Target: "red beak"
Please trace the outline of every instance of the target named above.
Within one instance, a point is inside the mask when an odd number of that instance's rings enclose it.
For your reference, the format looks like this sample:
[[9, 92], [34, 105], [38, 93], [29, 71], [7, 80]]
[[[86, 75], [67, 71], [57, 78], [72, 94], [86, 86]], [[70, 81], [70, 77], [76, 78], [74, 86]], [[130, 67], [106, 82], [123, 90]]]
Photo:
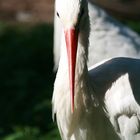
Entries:
[[65, 36], [67, 51], [68, 60], [69, 70], [69, 80], [70, 86], [71, 102], [71, 109], [73, 113], [74, 111], [74, 95], [75, 79], [75, 71], [76, 59], [77, 49], [78, 35], [77, 31], [73, 28], [69, 28], [71, 29], [65, 30]]

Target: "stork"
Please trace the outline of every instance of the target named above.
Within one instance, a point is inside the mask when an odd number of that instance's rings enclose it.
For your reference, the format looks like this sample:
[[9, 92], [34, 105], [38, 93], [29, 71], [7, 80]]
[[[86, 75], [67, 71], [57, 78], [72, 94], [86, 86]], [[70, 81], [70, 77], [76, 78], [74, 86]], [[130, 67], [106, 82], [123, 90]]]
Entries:
[[[92, 3], [88, 2], [89, 16], [91, 26], [89, 38], [89, 56], [88, 66], [92, 66], [92, 65], [101, 61], [108, 58], [119, 56], [131, 57], [140, 58], [140, 36], [135, 32], [126, 26], [120, 23], [109, 15], [103, 10], [99, 7], [95, 5]], [[55, 66], [54, 67], [55, 71], [58, 67], [60, 54], [60, 47], [62, 43], [63, 45], [64, 39], [61, 22], [57, 15], [56, 16], [57, 11], [55, 9], [54, 26], [54, 62]]]
[[88, 52], [90, 29], [90, 24], [88, 12], [88, 4], [86, 0], [56, 0], [56, 6], [57, 14], [61, 22], [62, 22], [65, 40], [61, 46], [61, 56], [54, 86], [53, 96], [52, 100], [53, 108], [53, 119], [56, 115], [56, 119], [61, 136], [63, 140], [140, 140], [140, 96], [139, 98], [140, 88], [139, 84], [140, 82], [140, 60], [138, 59], [123, 57], [119, 57], [105, 60], [93, 66], [88, 69], [87, 62], [88, 56]]

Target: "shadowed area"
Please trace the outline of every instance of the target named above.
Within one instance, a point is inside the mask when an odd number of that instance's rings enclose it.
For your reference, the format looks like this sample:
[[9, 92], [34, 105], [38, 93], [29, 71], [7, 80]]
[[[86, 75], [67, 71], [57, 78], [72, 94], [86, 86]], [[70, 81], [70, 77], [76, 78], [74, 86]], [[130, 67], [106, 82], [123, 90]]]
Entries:
[[32, 26], [18, 25], [6, 25], [1, 22], [0, 29], [0, 113], [1, 111], [0, 120], [0, 139], [9, 140], [29, 140], [38, 140], [51, 139], [57, 135], [57, 132], [53, 129], [54, 127], [51, 116], [51, 102], [50, 102], [52, 94], [53, 86], [54, 75], [52, 71], [53, 69], [53, 57], [52, 50], [53, 42], [52, 44], [53, 33], [53, 29], [52, 25], [48, 25], [44, 24]]

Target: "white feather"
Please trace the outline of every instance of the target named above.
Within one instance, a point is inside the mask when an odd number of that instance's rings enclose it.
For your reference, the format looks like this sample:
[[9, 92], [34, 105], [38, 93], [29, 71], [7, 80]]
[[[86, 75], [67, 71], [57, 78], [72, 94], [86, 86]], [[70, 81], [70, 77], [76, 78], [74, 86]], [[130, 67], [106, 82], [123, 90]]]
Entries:
[[[85, 14], [81, 18], [79, 26], [77, 58], [76, 64], [75, 77], [75, 94], [74, 98], [75, 104], [73, 113], [71, 112], [70, 93], [69, 83], [68, 64], [66, 48], [66, 44], [64, 38], [64, 34], [62, 34], [61, 51], [61, 56], [54, 86], [53, 99], [52, 97], [53, 111], [53, 116], [56, 115], [57, 122], [60, 133], [63, 140], [131, 140], [136, 140], [140, 139], [140, 135], [139, 130], [140, 126], [139, 119], [140, 118], [139, 113], [139, 105], [136, 101], [133, 94], [137, 94], [133, 91], [132, 93], [132, 84], [135, 85], [136, 84], [137, 91], [140, 91], [140, 87], [138, 85], [140, 77], [139, 71], [140, 65], [140, 60], [133, 59], [127, 58], [121, 58], [106, 60], [94, 66], [93, 65], [89, 72], [87, 66], [88, 45], [92, 45], [89, 50], [90, 55], [98, 53], [100, 57], [89, 57], [92, 64], [97, 62], [104, 58], [112, 57], [112, 52], [114, 49], [115, 53], [113, 55], [117, 56], [120, 55], [130, 55], [139, 57], [138, 53], [134, 47], [136, 44], [140, 44], [139, 36], [132, 32], [127, 28], [115, 22], [110, 22], [110, 20], [113, 21], [106, 13], [96, 7], [98, 12], [94, 12], [94, 6], [89, 4], [89, 11], [91, 22], [92, 27], [90, 29], [88, 12], [86, 0], [57, 0], [58, 8], [57, 10], [60, 14], [61, 20], [65, 29], [70, 26], [73, 28], [78, 24], [78, 17], [80, 13], [79, 7], [85, 6]], [[106, 107], [109, 119], [107, 118], [103, 108]], [[129, 81], [128, 75], [133, 77], [134, 81]], [[98, 24], [94, 26], [94, 19]], [[90, 37], [89, 44], [88, 43], [88, 37]], [[93, 19], [94, 17], [94, 13], [97, 18]], [[76, 3], [73, 7], [72, 5], [76, 2]], [[95, 37], [93, 30], [93, 28], [95, 32]], [[131, 39], [132, 36], [136, 38]], [[62, 9], [60, 8], [62, 3]], [[105, 24], [104, 28], [102, 26]], [[91, 32], [88, 31], [91, 29]], [[95, 59], [95, 62], [92, 60]], [[106, 19], [110, 19], [109, 21]], [[94, 47], [96, 48], [94, 51]], [[112, 50], [109, 52], [107, 51]], [[123, 76], [121, 75], [126, 74]]]

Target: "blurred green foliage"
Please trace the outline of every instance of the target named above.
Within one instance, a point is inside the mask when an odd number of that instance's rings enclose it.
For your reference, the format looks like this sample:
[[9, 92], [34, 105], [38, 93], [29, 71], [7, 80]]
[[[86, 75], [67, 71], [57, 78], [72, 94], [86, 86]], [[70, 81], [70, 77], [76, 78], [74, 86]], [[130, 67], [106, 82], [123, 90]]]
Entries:
[[55, 140], [55, 139], [59, 140], [59, 136], [58, 131], [54, 129], [54, 125], [52, 121], [51, 114], [51, 98], [52, 94], [54, 77], [53, 70], [53, 56], [52, 51], [53, 41], [53, 29], [52, 25], [47, 25], [45, 24], [33, 26], [19, 25], [14, 25], [10, 26], [0, 22], [0, 113], [1, 111], [0, 120], [0, 140]]
[[[40, 25], [32, 26], [28, 25], [9, 25], [4, 23], [0, 23], [0, 114], [0, 140], [61, 140], [57, 129], [55, 123], [53, 123], [51, 115], [51, 99], [53, 88], [53, 84], [55, 76], [53, 72], [53, 26], [44, 24]], [[139, 33], [140, 33], [140, 22], [124, 21], [122, 22], [126, 24]]]

